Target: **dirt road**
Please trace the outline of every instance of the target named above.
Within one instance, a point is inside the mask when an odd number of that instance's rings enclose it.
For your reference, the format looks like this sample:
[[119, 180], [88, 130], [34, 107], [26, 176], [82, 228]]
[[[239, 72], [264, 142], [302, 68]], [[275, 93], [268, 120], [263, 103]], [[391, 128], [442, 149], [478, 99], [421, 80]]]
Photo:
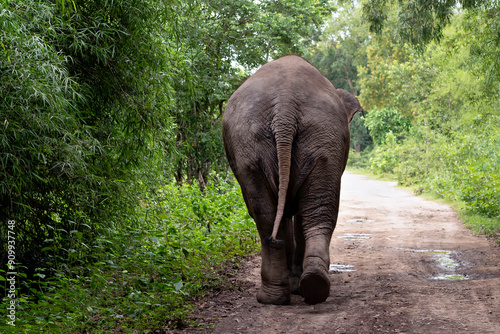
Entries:
[[254, 297], [260, 282], [259, 270], [260, 258], [256, 257], [246, 263], [235, 278], [236, 289], [215, 294], [211, 300], [201, 302], [195, 316], [207, 324], [214, 324], [214, 329], [187, 329], [183, 332], [204, 333], [450, 333], [500, 333], [500, 248], [483, 238], [474, 236], [457, 220], [455, 212], [447, 206], [422, 199], [394, 187], [396, 183], [370, 180], [363, 176], [344, 173], [339, 220], [331, 242], [331, 267], [330, 274], [332, 285], [330, 296], [324, 303], [312, 306], [304, 303], [301, 297], [293, 295], [291, 306], [260, 305]]

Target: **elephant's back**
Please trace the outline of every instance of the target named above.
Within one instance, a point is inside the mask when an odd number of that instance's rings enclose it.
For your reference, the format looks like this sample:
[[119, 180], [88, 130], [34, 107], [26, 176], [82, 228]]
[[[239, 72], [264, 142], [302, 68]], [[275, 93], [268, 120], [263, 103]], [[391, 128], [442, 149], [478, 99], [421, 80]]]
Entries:
[[[309, 141], [325, 142], [327, 137], [333, 140], [333, 144], [344, 141], [346, 136], [349, 136], [348, 123], [344, 106], [340, 99], [334, 86], [323, 74], [307, 61], [298, 56], [290, 55], [278, 59], [264, 65], [243, 83], [233, 94], [228, 101], [223, 120], [223, 135], [225, 141], [229, 141], [229, 136], [233, 137], [231, 141], [244, 140], [250, 144], [276, 145], [271, 123], [278, 118], [290, 118], [296, 121], [297, 131], [302, 143]], [[335, 134], [332, 134], [332, 127], [336, 128]]]
[[331, 116], [343, 107], [338, 97], [335, 87], [323, 74], [307, 61], [298, 56], [290, 55], [278, 59], [264, 65], [254, 74], [245, 81], [233, 94], [228, 101], [225, 113], [224, 122], [231, 123], [244, 123], [250, 125], [254, 123], [259, 123], [266, 127], [279, 110], [286, 114], [294, 114], [297, 119], [311, 119], [318, 116], [318, 113], [325, 113], [325, 117]]

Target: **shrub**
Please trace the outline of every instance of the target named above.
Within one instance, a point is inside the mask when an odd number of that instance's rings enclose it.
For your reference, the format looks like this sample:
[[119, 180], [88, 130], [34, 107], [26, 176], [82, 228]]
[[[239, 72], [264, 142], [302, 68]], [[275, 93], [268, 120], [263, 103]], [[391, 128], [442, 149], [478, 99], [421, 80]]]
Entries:
[[364, 169], [368, 169], [370, 166], [370, 161], [371, 153], [372, 151], [368, 149], [360, 152], [357, 152], [353, 149], [351, 149], [349, 154], [349, 158], [347, 163], [347, 167]]
[[370, 160], [371, 169], [377, 174], [386, 173], [392, 173], [398, 164], [397, 147], [397, 141], [395, 136], [392, 132], [388, 132], [385, 136], [385, 141], [380, 145], [376, 147]]

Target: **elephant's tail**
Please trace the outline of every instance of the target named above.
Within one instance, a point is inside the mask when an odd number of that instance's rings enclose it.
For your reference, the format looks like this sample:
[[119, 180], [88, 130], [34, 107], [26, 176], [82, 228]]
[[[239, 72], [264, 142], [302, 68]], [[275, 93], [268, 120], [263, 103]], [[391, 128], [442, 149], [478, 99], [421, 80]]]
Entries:
[[274, 117], [271, 126], [275, 137], [277, 153], [279, 182], [277, 211], [272, 233], [268, 240], [271, 244], [282, 244], [284, 242], [276, 239], [280, 224], [283, 217], [286, 201], [290, 176], [291, 162], [292, 146], [297, 127], [297, 119], [293, 113], [277, 113]]

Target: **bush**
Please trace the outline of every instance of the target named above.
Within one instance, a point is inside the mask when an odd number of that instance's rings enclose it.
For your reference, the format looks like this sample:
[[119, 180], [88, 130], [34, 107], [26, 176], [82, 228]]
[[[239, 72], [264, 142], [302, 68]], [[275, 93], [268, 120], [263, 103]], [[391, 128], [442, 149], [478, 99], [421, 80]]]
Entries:
[[347, 167], [353, 168], [368, 169], [370, 166], [370, 161], [371, 153], [372, 151], [368, 149], [360, 152], [357, 152], [353, 149], [351, 149], [349, 154], [349, 158], [347, 163]]
[[385, 136], [385, 140], [383, 144], [379, 145], [375, 148], [370, 161], [370, 166], [373, 171], [377, 174], [388, 173], [392, 173], [398, 164], [397, 148], [397, 141], [395, 136], [392, 132], [388, 132]]
[[382, 108], [383, 109], [375, 109], [369, 112], [365, 119], [364, 123], [369, 130], [375, 144], [380, 145], [386, 141], [388, 133], [393, 133], [396, 137], [405, 136], [410, 130], [412, 126], [410, 118], [402, 116], [399, 110]]
[[500, 219], [500, 178], [498, 174], [492, 174], [481, 165], [478, 170], [477, 166], [463, 166], [463, 174], [460, 178], [461, 183], [458, 195], [461, 200], [465, 202], [466, 208], [472, 212], [492, 218], [496, 217]]

